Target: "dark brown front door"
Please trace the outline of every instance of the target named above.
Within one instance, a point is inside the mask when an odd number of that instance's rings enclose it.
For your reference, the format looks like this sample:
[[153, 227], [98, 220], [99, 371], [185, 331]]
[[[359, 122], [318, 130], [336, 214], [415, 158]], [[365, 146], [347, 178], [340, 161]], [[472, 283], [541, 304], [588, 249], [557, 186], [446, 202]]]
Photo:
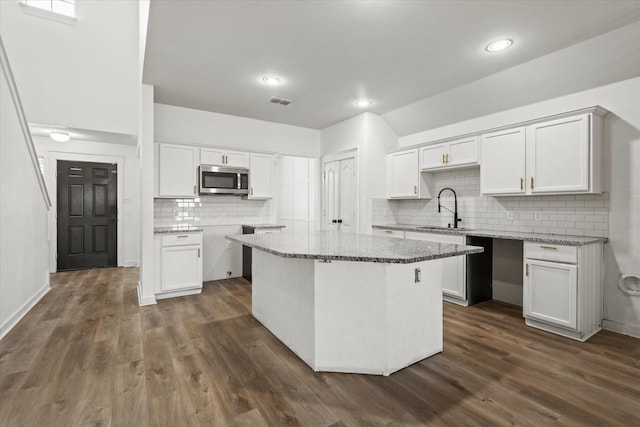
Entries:
[[113, 164], [65, 161], [57, 161], [57, 271], [115, 266], [117, 262], [117, 165]]

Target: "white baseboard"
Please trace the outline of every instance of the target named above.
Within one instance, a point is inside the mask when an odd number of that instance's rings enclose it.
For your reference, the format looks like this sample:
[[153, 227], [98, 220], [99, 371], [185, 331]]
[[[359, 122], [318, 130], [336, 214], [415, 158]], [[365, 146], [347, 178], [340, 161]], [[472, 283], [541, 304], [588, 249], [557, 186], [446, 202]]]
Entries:
[[155, 305], [157, 302], [155, 296], [155, 295], [150, 296], [146, 297], [143, 297], [141, 293], [141, 283], [142, 282], [138, 281], [137, 291], [138, 295], [139, 306]]
[[602, 325], [603, 329], [610, 331], [619, 333], [637, 338], [640, 338], [640, 326], [631, 325], [617, 322], [609, 320], [604, 320]]
[[50, 283], [47, 281], [43, 287], [39, 290], [24, 304], [11, 316], [0, 326], [0, 339], [1, 339], [12, 330], [23, 317], [40, 301], [43, 296], [47, 294], [50, 290]]

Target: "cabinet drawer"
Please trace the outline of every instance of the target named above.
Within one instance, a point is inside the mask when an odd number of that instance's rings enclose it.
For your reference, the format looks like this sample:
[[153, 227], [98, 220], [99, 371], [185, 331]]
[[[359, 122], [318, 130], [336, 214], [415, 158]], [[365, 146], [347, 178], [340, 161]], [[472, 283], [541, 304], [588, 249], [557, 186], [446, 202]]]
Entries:
[[162, 235], [162, 247], [176, 246], [201, 244], [201, 233], [180, 233], [176, 234]]
[[577, 248], [578, 247], [544, 243], [538, 243], [526, 242], [524, 248], [524, 257], [530, 259], [544, 260], [551, 261], [575, 264], [577, 263]]
[[419, 232], [407, 231], [405, 235], [406, 239], [422, 240], [448, 244], [454, 244], [463, 245], [465, 242], [465, 237], [462, 235], [439, 233], [423, 232]]

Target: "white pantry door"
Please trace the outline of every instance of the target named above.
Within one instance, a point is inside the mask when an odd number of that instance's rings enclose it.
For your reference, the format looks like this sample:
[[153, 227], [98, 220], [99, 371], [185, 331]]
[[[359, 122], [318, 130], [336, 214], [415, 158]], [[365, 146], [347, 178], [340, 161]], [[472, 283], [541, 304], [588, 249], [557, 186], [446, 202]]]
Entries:
[[357, 208], [357, 179], [356, 162], [355, 157], [349, 157], [343, 159], [324, 162], [323, 167], [323, 221], [325, 230], [334, 230], [346, 232], [355, 232], [357, 229], [357, 220], [356, 216]]

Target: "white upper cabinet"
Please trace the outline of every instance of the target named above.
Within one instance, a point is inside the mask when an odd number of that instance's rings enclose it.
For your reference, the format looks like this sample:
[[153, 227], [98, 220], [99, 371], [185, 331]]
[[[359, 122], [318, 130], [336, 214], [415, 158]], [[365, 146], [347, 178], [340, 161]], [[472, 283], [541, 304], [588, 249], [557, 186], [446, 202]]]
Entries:
[[198, 154], [196, 147], [179, 145], [159, 144], [158, 151], [158, 170], [156, 174], [157, 180], [157, 197], [195, 197], [197, 194], [197, 182], [196, 178], [197, 174]]
[[248, 163], [248, 153], [227, 150], [215, 148], [201, 148], [200, 155], [200, 162], [203, 164], [220, 166], [239, 167], [247, 167]]
[[248, 199], [269, 199], [273, 197], [273, 189], [272, 178], [274, 157], [272, 155], [262, 154], [255, 154], [253, 153], [249, 155], [249, 190]]
[[435, 144], [420, 148], [420, 168], [423, 170], [427, 170], [444, 167], [446, 163], [445, 162], [447, 150], [447, 146], [443, 143], [444, 144]]
[[526, 164], [526, 136], [525, 127], [521, 127], [482, 135], [482, 150], [480, 172], [480, 179], [481, 195], [504, 195], [525, 194]]
[[424, 171], [439, 169], [453, 168], [477, 165], [479, 158], [478, 153], [479, 149], [478, 136], [471, 137], [427, 146], [420, 148], [420, 169]]
[[527, 126], [481, 135], [481, 194], [486, 195], [546, 194], [583, 193], [602, 193], [602, 131], [603, 117], [606, 111], [594, 106], [571, 115], [567, 114], [559, 118], [533, 123]]
[[419, 156], [418, 149], [404, 151], [390, 154], [387, 157], [387, 186], [388, 198], [397, 198], [401, 199], [416, 198], [430, 198], [430, 195], [419, 169]]
[[529, 126], [527, 137], [528, 142], [527, 167], [529, 178], [529, 189], [531, 193], [584, 192], [589, 191], [589, 155], [590, 139], [589, 130], [590, 116], [585, 114], [580, 116], [561, 119]]

